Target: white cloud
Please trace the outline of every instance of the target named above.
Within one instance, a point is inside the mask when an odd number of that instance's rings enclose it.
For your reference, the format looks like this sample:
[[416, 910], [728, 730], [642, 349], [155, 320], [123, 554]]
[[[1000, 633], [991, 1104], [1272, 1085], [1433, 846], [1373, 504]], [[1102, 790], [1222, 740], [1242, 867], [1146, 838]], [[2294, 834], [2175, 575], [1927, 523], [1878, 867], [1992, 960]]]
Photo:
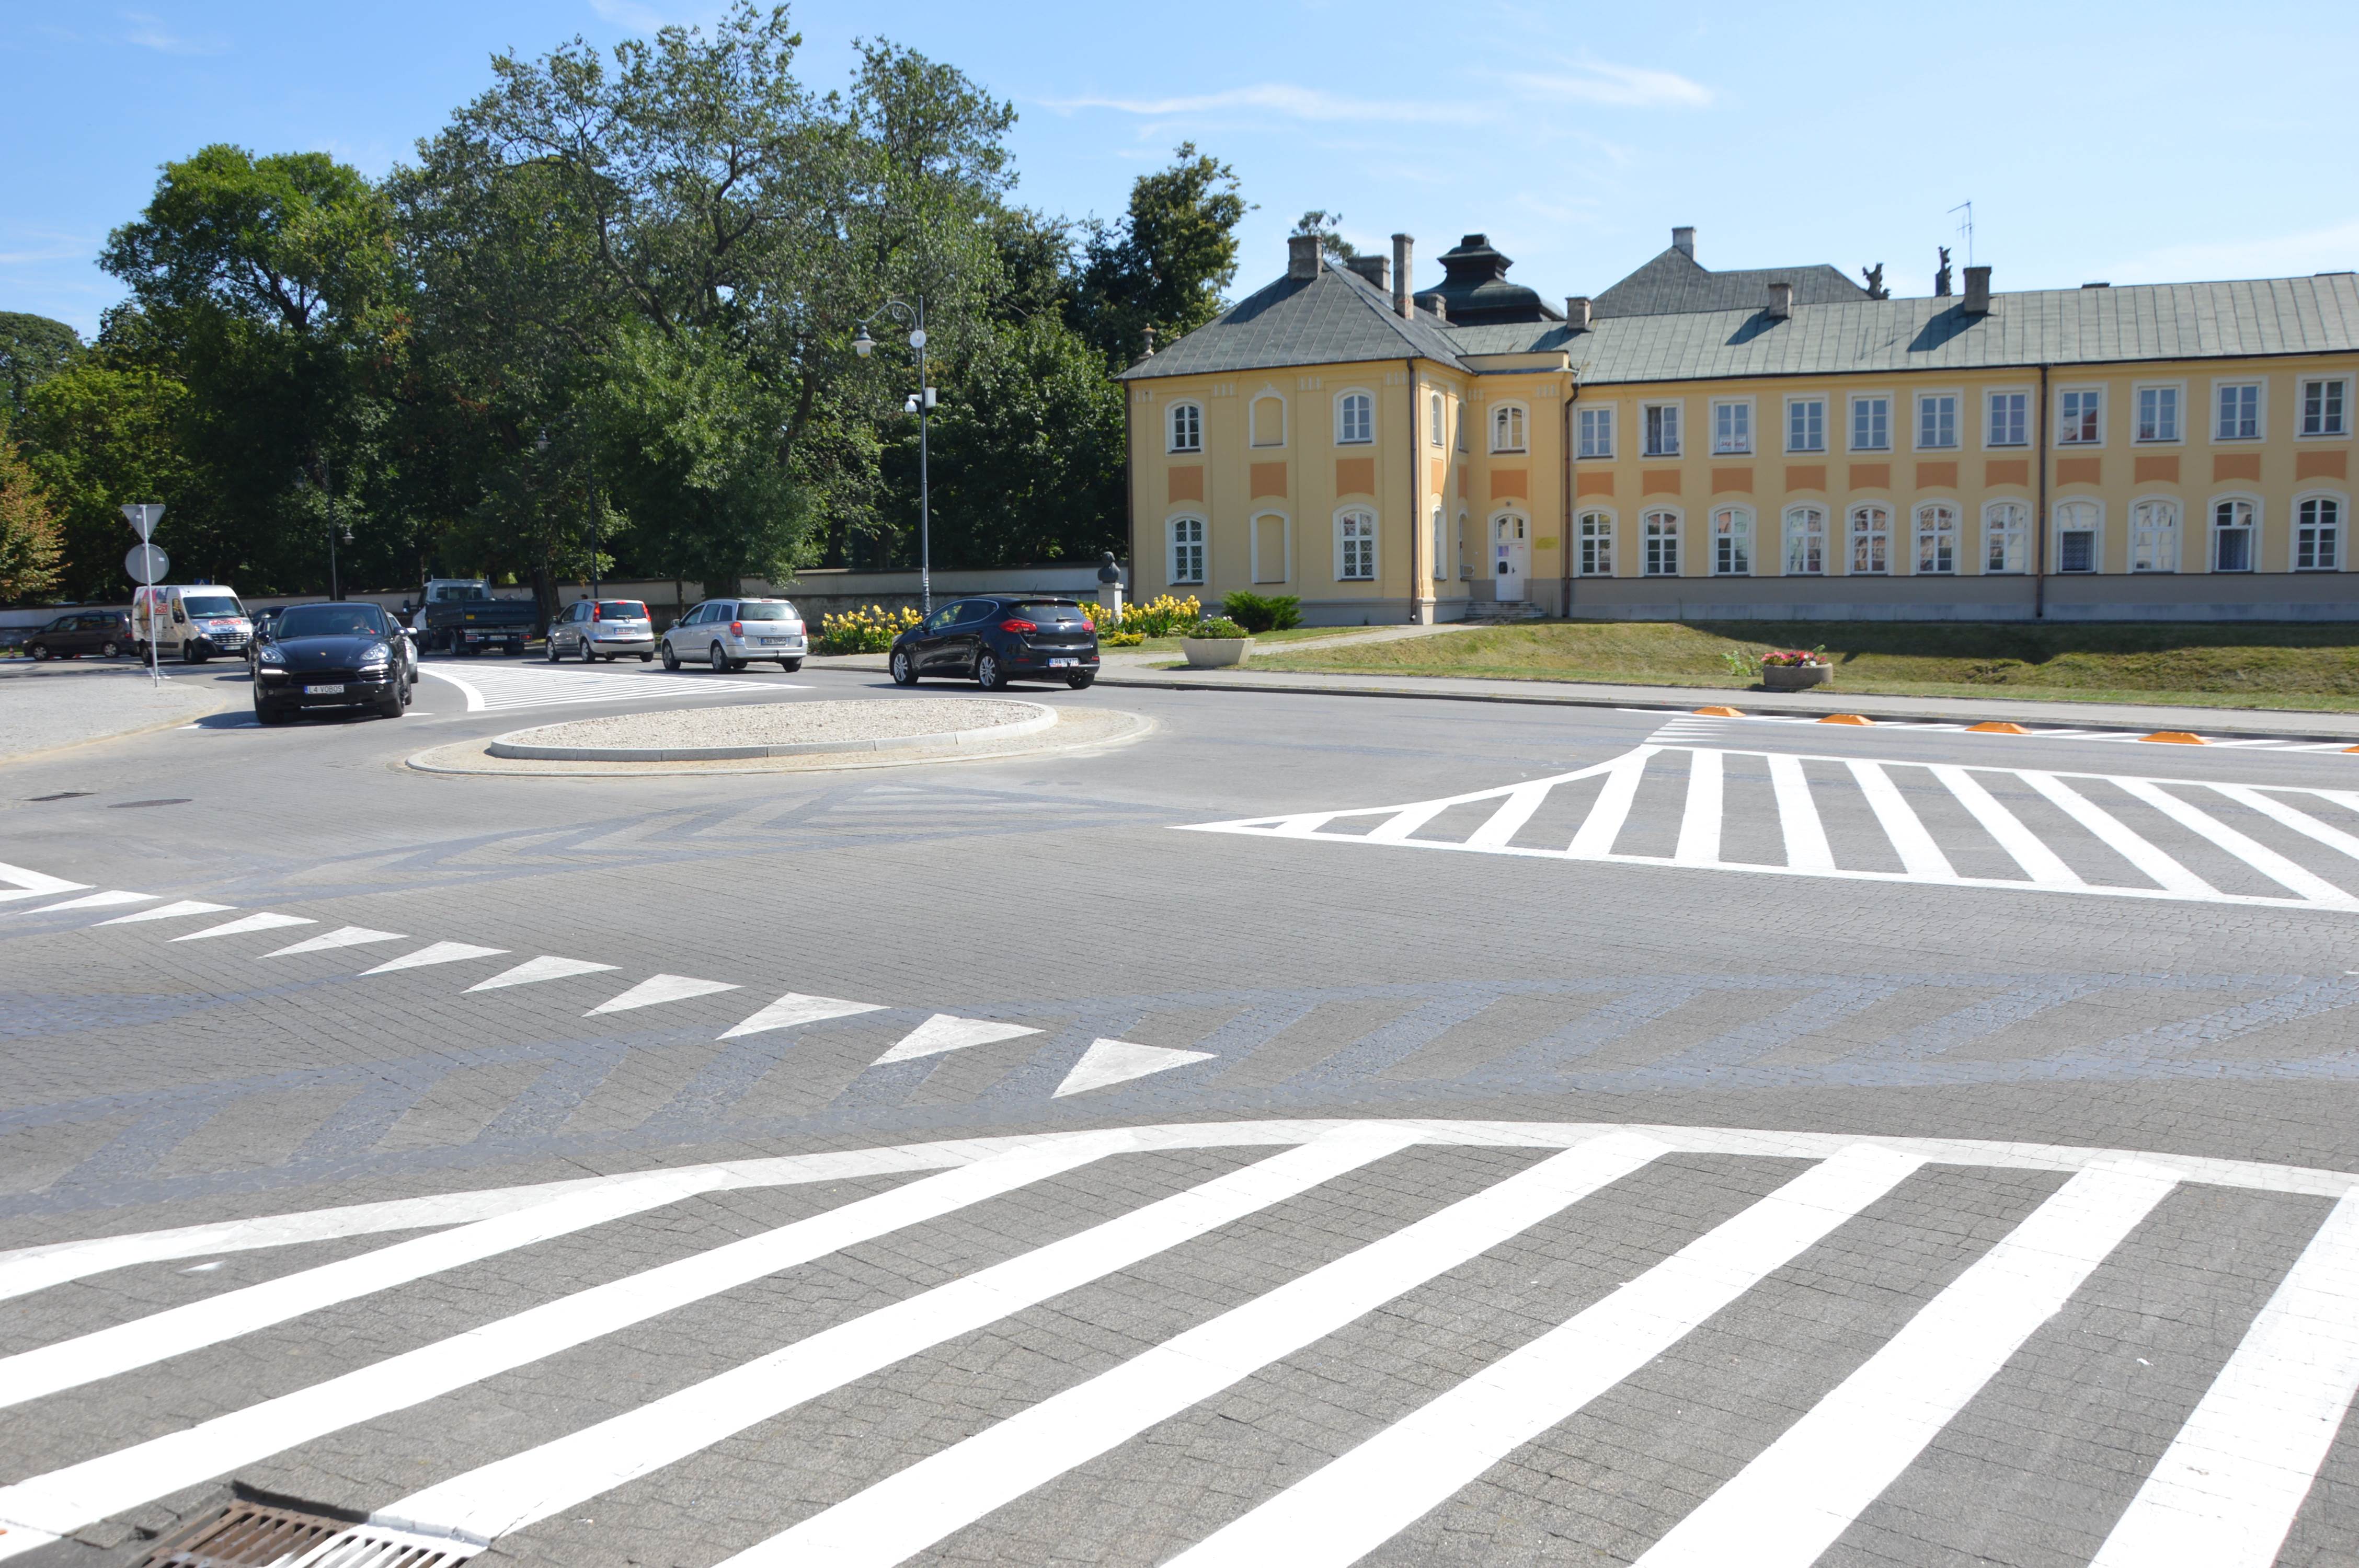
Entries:
[[1483, 124], [1490, 117], [1473, 106], [1349, 97], [1288, 83], [1265, 82], [1209, 93], [1151, 99], [1090, 97], [1040, 100], [1045, 107], [1063, 112], [1095, 109], [1155, 117], [1205, 115], [1237, 112], [1267, 114], [1307, 123], [1367, 122]]
[[130, 26], [123, 40], [135, 46], [171, 55], [189, 56], [216, 55], [227, 52], [227, 45], [216, 38], [195, 38], [168, 31], [159, 17], [146, 12], [125, 12], [123, 18]]
[[2167, 282], [2299, 276], [2359, 267], [2359, 218], [2323, 228], [2297, 233], [2245, 239], [2201, 242], [2162, 246], [2113, 265], [2111, 282]]
[[1714, 95], [1708, 87], [1673, 72], [1587, 59], [1563, 71], [1505, 73], [1503, 80], [1535, 96], [1615, 107], [1660, 108], [1701, 108], [1712, 103]]

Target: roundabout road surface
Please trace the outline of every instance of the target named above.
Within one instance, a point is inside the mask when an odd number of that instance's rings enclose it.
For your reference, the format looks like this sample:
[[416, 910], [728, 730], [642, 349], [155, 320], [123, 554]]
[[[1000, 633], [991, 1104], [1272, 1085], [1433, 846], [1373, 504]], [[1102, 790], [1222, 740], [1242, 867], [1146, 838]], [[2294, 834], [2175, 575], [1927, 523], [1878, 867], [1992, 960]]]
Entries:
[[2359, 1558], [2359, 1441], [2343, 1428], [2359, 1367], [2359, 757], [2289, 746], [2202, 747], [1342, 697], [1019, 687], [1049, 707], [1144, 713], [1154, 733], [1107, 750], [859, 772], [624, 779], [424, 776], [404, 756], [538, 722], [710, 702], [894, 697], [880, 676], [812, 668], [793, 676], [432, 660], [410, 717], [256, 729], [239, 713], [0, 768], [0, 1559], [126, 1565], [241, 1497], [325, 1515], [361, 1542], [488, 1563], [1732, 1563], [2321, 1564]]

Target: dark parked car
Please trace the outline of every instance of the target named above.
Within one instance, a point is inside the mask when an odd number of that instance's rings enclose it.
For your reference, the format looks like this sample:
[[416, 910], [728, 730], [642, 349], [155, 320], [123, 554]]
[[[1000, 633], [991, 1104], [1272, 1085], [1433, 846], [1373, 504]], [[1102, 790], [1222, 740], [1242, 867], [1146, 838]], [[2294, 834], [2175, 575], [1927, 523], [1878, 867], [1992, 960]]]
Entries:
[[276, 724], [300, 709], [366, 706], [384, 718], [399, 718], [411, 699], [410, 666], [402, 633], [384, 609], [369, 602], [333, 602], [289, 606], [281, 612], [269, 640], [260, 650], [254, 689], [255, 710], [260, 723]]
[[282, 611], [277, 607], [256, 611], [254, 617], [254, 633], [247, 647], [247, 659], [250, 668], [258, 671], [260, 650], [270, 640], [271, 633]]
[[985, 689], [998, 689], [1013, 678], [1062, 680], [1077, 690], [1092, 685], [1101, 662], [1095, 629], [1076, 600], [1030, 596], [1002, 595], [962, 599], [937, 609], [918, 626], [894, 639], [888, 666], [897, 684], [912, 685], [927, 676], [971, 678]]
[[129, 614], [124, 611], [108, 610], [78, 611], [60, 616], [31, 633], [26, 640], [25, 647], [33, 659], [72, 658], [90, 654], [111, 657], [134, 650]]

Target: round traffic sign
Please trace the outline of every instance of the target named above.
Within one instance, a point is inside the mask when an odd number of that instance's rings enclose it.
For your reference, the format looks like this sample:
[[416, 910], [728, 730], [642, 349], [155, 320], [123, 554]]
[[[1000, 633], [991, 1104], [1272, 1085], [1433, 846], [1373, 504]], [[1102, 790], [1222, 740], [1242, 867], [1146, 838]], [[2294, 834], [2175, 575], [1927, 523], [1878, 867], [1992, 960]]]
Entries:
[[144, 543], [129, 550], [125, 558], [125, 568], [134, 581], [142, 585], [152, 585], [161, 580], [168, 573], [169, 557], [160, 546]]

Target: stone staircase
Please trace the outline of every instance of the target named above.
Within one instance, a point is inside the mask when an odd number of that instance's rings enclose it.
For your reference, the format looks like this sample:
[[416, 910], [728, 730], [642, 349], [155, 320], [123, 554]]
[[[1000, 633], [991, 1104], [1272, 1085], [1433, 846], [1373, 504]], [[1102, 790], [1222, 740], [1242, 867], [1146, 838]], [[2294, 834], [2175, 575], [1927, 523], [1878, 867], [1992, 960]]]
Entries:
[[1476, 601], [1469, 604], [1463, 619], [1467, 623], [1504, 624], [1545, 619], [1545, 611], [1538, 605], [1528, 600], [1514, 601]]

